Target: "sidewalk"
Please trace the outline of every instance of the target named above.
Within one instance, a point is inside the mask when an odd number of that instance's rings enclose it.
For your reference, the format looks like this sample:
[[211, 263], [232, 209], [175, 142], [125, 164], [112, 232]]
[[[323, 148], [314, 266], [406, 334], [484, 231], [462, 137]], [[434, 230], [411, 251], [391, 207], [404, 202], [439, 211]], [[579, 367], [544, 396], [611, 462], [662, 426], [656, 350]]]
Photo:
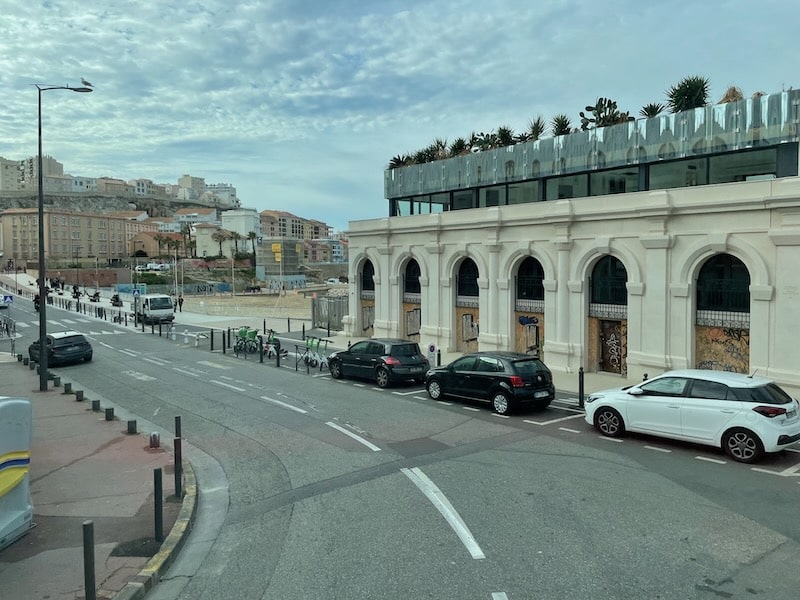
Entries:
[[[33, 410], [33, 437], [31, 451], [30, 483], [35, 525], [27, 534], [0, 552], [0, 596], [5, 600], [47, 599], [52, 600], [85, 599], [83, 552], [83, 523], [90, 519], [94, 525], [96, 598], [141, 598], [177, 552], [191, 517], [196, 497], [191, 466], [184, 462], [186, 496], [181, 504], [174, 496], [174, 462], [172, 454], [163, 448], [151, 449], [145, 434], [127, 434], [127, 422], [118, 418], [107, 421], [105, 411], [110, 405], [103, 400], [100, 412], [92, 412], [90, 396], [79, 402], [75, 393], [64, 394], [64, 384], [39, 392], [39, 375], [4, 351], [0, 356], [0, 395], [30, 399]], [[154, 470], [159, 466], [163, 473], [163, 545], [154, 541]], [[161, 550], [155, 559], [148, 563], [160, 546]]]

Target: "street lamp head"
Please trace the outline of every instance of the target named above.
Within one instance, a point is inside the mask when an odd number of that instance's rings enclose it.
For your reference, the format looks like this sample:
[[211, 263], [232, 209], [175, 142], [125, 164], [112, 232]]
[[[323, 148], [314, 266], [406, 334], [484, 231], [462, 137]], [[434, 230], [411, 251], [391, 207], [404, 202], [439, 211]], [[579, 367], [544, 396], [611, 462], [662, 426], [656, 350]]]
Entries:
[[90, 88], [85, 87], [73, 88], [72, 87], [68, 88], [72, 91], [80, 93], [90, 93], [94, 91]]

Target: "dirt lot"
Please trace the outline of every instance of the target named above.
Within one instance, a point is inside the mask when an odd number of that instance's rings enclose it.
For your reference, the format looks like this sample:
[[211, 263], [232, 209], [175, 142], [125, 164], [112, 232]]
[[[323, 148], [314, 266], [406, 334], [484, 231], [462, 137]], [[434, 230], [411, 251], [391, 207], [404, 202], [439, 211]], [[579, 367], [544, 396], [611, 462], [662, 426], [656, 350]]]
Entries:
[[282, 296], [256, 293], [252, 294], [223, 295], [191, 296], [185, 297], [184, 310], [211, 315], [230, 316], [270, 316], [277, 317], [310, 318], [312, 301], [311, 297], [306, 298], [301, 294], [289, 292]]

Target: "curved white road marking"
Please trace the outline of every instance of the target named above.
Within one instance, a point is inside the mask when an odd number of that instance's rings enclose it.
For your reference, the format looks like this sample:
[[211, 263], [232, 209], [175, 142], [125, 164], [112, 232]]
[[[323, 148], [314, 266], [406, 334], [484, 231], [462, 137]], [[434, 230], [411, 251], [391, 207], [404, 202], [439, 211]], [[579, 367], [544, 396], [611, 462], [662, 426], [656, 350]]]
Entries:
[[380, 448], [371, 443], [365, 439], [338, 425], [334, 423], [330, 422], [326, 422], [326, 426], [327, 425], [333, 428], [350, 437], [360, 443], [364, 445], [373, 451], [380, 451]]
[[474, 559], [485, 559], [484, 554], [460, 516], [437, 486], [418, 468], [402, 468], [401, 471], [411, 480], [439, 511], [463, 543]]

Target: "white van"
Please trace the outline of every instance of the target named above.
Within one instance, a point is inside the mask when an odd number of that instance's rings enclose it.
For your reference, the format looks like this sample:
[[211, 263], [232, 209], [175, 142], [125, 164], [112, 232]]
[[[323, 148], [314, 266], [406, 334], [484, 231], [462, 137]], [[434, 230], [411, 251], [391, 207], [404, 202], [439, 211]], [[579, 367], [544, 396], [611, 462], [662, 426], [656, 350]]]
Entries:
[[132, 311], [136, 313], [137, 318], [145, 323], [161, 323], [165, 322], [170, 323], [174, 320], [174, 306], [171, 297], [165, 294], [144, 294], [135, 299], [131, 304]]

